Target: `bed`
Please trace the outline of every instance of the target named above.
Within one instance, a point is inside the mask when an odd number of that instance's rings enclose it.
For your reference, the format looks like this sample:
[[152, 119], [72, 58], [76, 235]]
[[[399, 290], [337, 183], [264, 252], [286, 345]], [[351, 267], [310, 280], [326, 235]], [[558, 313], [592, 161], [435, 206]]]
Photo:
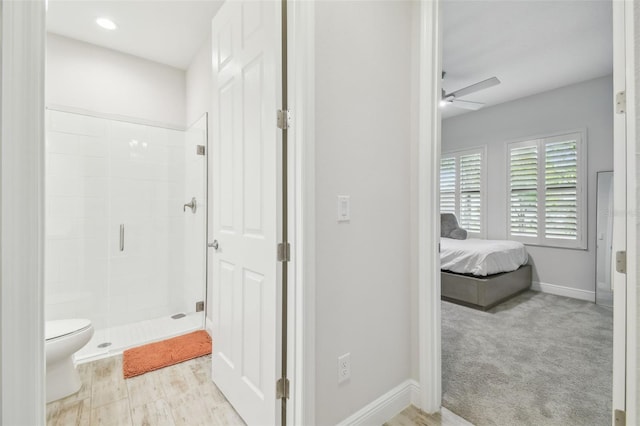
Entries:
[[483, 310], [487, 310], [528, 289], [531, 284], [531, 266], [527, 264], [528, 258], [525, 246], [521, 243], [513, 241], [449, 238], [441, 237], [441, 299], [448, 301]]

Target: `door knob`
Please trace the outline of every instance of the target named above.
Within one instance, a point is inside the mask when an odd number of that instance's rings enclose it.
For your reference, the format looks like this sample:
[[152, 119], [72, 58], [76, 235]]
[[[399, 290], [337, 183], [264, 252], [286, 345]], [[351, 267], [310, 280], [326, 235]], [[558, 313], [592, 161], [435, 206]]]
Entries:
[[207, 244], [208, 247], [214, 248], [214, 250], [218, 250], [219, 246], [219, 244], [217, 240], [215, 240], [212, 242]]
[[191, 202], [183, 205], [183, 212], [186, 211], [186, 208], [190, 208], [195, 215], [197, 208], [197, 202], [195, 197], [192, 197]]

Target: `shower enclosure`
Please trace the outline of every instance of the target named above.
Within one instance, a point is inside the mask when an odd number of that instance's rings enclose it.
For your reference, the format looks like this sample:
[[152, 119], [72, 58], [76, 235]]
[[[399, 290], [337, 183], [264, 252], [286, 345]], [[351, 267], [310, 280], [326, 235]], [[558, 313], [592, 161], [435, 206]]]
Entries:
[[46, 173], [45, 316], [47, 320], [82, 317], [90, 319], [96, 331], [92, 341], [76, 355], [77, 359], [94, 359], [140, 344], [203, 328], [206, 284], [206, 159], [204, 154], [207, 141], [206, 116], [186, 131], [49, 109], [46, 113]]

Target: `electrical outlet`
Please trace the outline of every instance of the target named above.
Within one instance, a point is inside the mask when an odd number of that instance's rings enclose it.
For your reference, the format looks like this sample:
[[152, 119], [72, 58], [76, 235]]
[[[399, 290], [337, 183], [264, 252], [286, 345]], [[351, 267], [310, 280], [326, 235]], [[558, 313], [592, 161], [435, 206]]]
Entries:
[[351, 368], [350, 353], [346, 353], [338, 357], [338, 383], [341, 383], [350, 379], [351, 375]]

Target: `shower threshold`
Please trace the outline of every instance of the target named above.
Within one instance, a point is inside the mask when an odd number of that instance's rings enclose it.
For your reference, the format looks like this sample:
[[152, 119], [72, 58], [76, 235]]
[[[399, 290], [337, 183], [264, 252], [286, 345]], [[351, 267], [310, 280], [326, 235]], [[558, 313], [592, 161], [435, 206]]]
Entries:
[[[119, 354], [130, 348], [176, 336], [204, 328], [204, 312], [188, 313], [178, 321], [169, 316], [119, 326], [100, 329], [96, 329], [92, 338], [86, 346], [76, 353], [75, 361], [79, 363], [87, 362]], [[111, 343], [104, 347], [105, 342]]]

